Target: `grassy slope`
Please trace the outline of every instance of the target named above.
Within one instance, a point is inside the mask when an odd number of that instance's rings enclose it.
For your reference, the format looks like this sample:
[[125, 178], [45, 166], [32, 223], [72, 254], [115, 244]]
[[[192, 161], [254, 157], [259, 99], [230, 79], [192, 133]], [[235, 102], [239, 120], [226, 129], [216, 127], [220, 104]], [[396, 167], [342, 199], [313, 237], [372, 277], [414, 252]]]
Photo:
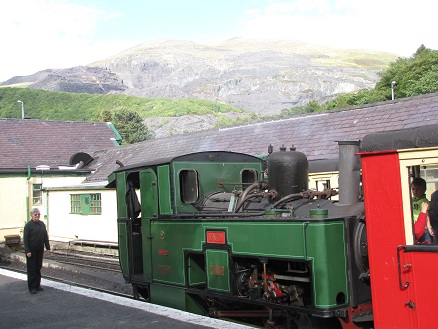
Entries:
[[127, 109], [137, 111], [142, 118], [165, 117], [188, 115], [220, 115], [224, 113], [244, 113], [246, 112], [234, 107], [205, 100], [189, 99], [178, 100], [162, 99], [154, 99], [121, 95], [101, 95], [79, 94], [56, 92], [52, 92], [23, 88], [14, 88], [6, 87], [0, 89], [0, 117], [5, 118], [21, 118], [21, 104], [17, 103], [17, 99], [24, 102], [25, 116], [37, 119], [56, 120], [87, 121], [98, 121], [102, 109], [113, 111], [120, 109]]

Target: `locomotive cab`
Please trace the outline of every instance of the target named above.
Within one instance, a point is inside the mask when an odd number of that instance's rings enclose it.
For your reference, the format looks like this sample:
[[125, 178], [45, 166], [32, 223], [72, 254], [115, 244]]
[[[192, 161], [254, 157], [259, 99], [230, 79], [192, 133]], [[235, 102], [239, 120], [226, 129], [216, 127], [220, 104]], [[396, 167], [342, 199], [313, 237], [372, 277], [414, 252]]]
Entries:
[[[153, 278], [150, 251], [151, 221], [158, 218], [170, 220], [177, 218], [186, 218], [201, 210], [206, 213], [212, 213], [225, 211], [229, 208], [228, 199], [226, 208], [219, 206], [229, 196], [232, 191], [243, 190], [248, 186], [262, 177], [265, 164], [263, 160], [247, 155], [228, 152], [202, 152], [193, 154], [130, 166], [123, 166], [110, 175], [108, 187], [117, 189], [118, 223], [120, 262], [124, 278], [129, 282], [151, 282]], [[204, 201], [209, 194], [221, 194], [220, 201], [216, 200], [213, 207], [206, 205]], [[149, 299], [148, 289], [140, 289], [145, 298]]]

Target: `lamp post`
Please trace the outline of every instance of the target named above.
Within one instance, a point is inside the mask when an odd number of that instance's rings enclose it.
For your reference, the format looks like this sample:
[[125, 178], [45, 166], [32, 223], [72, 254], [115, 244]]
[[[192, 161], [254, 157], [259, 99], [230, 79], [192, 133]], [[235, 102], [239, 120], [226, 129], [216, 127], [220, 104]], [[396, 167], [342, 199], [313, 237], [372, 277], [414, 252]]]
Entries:
[[21, 103], [22, 113], [22, 119], [24, 119], [24, 102], [20, 100], [17, 100], [18, 103]]

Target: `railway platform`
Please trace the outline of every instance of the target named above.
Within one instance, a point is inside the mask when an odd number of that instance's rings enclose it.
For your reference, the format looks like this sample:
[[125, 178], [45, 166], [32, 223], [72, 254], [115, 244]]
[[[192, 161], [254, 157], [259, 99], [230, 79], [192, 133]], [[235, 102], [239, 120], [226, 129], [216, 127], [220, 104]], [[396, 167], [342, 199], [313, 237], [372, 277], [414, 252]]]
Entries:
[[209, 328], [232, 329], [246, 329], [252, 327], [193, 314], [136, 300], [128, 299], [48, 280], [42, 279], [44, 290], [32, 296], [27, 288], [26, 275], [7, 270], [0, 269], [0, 302], [2, 316], [0, 322], [2, 328], [51, 329], [104, 328], [108, 329], [115, 328], [128, 328], [132, 329], [143, 328], [167, 329], [171, 328], [186, 329], [204, 329]]

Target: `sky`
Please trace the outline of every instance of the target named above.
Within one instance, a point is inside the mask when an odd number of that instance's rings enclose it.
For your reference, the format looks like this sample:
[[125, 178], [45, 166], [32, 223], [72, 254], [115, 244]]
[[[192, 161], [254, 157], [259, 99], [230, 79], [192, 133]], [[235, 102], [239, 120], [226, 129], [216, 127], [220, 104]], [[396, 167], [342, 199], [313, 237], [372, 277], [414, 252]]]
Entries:
[[422, 45], [438, 51], [437, 28], [435, 24], [437, 3], [430, 0], [244, 0], [28, 0], [2, 0], [0, 8], [0, 82], [16, 76], [32, 74], [45, 69], [65, 68], [87, 64], [104, 59], [140, 44], [160, 39], [178, 39], [213, 45], [234, 37], [299, 41], [344, 48], [384, 51], [404, 57], [411, 56]]

